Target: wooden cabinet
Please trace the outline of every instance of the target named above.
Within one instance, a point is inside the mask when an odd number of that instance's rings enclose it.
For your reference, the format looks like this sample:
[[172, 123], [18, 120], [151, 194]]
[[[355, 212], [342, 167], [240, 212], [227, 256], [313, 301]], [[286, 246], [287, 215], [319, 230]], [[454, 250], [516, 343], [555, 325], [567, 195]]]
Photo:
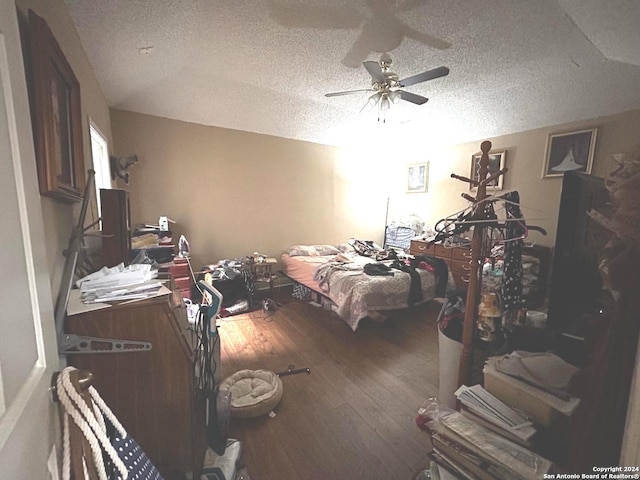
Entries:
[[428, 255], [443, 259], [447, 264], [450, 270], [457, 288], [462, 288], [466, 287], [468, 280], [470, 253], [470, 248], [467, 246], [462, 246], [446, 247], [442, 245], [430, 244], [427, 241], [418, 239], [412, 239], [410, 246], [410, 254], [415, 256]]
[[111, 339], [146, 341], [153, 345], [150, 351], [125, 353], [72, 354], [68, 356], [69, 363], [77, 368], [91, 371], [94, 375], [94, 386], [129, 433], [139, 444], [166, 479], [182, 479], [183, 472], [196, 472], [195, 478], [199, 478], [206, 448], [203, 401], [194, 397], [192, 361], [193, 357], [192, 338], [188, 328], [186, 312], [178, 291], [174, 290], [172, 294], [71, 316], [67, 320], [67, 332], [79, 335]]
[[102, 240], [102, 259], [104, 266], [111, 267], [117, 265], [122, 262], [128, 265], [130, 260], [131, 242], [130, 210], [129, 195], [127, 191], [119, 189], [101, 189], [100, 192], [102, 224], [102, 233], [104, 236]]

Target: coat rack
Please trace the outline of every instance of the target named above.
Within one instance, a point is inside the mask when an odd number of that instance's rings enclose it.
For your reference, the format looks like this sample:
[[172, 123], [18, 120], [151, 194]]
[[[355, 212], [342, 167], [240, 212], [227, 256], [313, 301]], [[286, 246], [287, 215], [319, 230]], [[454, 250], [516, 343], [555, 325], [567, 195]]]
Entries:
[[[469, 383], [471, 376], [474, 332], [477, 319], [477, 309], [481, 284], [482, 264], [487, 254], [484, 239], [485, 230], [490, 224], [478, 222], [474, 225], [473, 230], [471, 248], [471, 260], [462, 338], [463, 348], [460, 360], [458, 376], [458, 386]], [[477, 187], [477, 192], [475, 198], [463, 193], [462, 196], [474, 203], [469, 220], [474, 221], [481, 221], [486, 219], [483, 200], [487, 197], [486, 190], [487, 184], [505, 173], [508, 169], [504, 168], [495, 173], [488, 176], [489, 152], [492, 145], [490, 141], [484, 141], [480, 146], [482, 153], [478, 179], [473, 179], [451, 174], [451, 177]]]

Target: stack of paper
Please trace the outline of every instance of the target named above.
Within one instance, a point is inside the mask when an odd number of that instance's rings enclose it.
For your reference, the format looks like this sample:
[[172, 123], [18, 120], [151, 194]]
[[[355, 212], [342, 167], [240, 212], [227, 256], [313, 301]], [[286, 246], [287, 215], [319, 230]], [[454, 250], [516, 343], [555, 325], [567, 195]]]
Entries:
[[523, 445], [530, 446], [530, 441], [537, 431], [530, 420], [501, 401], [479, 385], [468, 387], [463, 385], [454, 393], [465, 409], [463, 413], [482, 425], [506, 437]]
[[428, 425], [432, 433], [431, 438], [434, 449], [432, 460], [455, 473], [455, 477], [462, 478], [488, 480], [538, 480], [551, 471], [554, 466], [550, 461], [488, 429], [469, 419], [459, 412], [455, 412], [440, 419], [432, 421]]
[[161, 281], [153, 280], [157, 277], [158, 271], [147, 264], [136, 264], [125, 267], [122, 263], [114, 267], [106, 268], [106, 267], [79, 280], [76, 283], [80, 290], [82, 302], [87, 303], [107, 302], [146, 298], [156, 294], [162, 286]]

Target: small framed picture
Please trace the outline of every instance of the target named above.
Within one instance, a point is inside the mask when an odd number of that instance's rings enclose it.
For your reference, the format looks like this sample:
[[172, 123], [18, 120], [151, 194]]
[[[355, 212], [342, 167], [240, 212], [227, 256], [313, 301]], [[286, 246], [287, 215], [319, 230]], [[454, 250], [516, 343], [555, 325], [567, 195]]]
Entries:
[[427, 192], [428, 182], [428, 172], [429, 162], [414, 164], [408, 166], [407, 175], [407, 193], [423, 193]]
[[576, 171], [591, 174], [596, 142], [597, 128], [592, 128], [571, 132], [550, 134], [547, 141], [545, 159], [542, 174], [542, 178], [555, 177], [562, 177], [566, 171]]
[[[489, 176], [499, 171], [505, 167], [506, 161], [506, 150], [500, 151], [488, 152], [489, 161], [488, 168], [488, 176]], [[480, 161], [483, 153], [477, 153], [472, 156], [471, 167], [471, 173], [470, 178], [479, 181]], [[499, 177], [490, 181], [486, 186], [486, 191], [497, 191], [503, 189], [503, 185], [504, 175], [500, 175]], [[470, 190], [477, 190], [476, 186], [470, 184]]]

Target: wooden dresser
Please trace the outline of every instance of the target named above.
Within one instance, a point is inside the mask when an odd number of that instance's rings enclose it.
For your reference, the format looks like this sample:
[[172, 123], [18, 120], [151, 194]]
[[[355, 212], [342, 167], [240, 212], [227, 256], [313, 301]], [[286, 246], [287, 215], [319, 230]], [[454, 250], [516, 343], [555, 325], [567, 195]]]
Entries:
[[[429, 244], [425, 240], [411, 239], [410, 254], [415, 256], [424, 255], [431, 255], [446, 261], [450, 269], [457, 288], [465, 288], [468, 282], [470, 255], [470, 246], [463, 246], [447, 247], [435, 244]], [[529, 309], [540, 307], [545, 301], [551, 254], [551, 249], [545, 246], [537, 245], [524, 245], [522, 254], [535, 257], [540, 261], [537, 281], [528, 287], [523, 295], [524, 306]]]
[[66, 331], [73, 334], [110, 339], [144, 341], [152, 343], [151, 351], [124, 353], [69, 354], [68, 362], [77, 368], [91, 371], [94, 375], [94, 386], [128, 432], [138, 443], [166, 479], [183, 479], [183, 472], [196, 472], [195, 478], [199, 478], [206, 448], [203, 401], [194, 400], [192, 378], [193, 347], [185, 310], [179, 290], [174, 289], [172, 294], [69, 316]]
[[447, 247], [435, 244], [429, 244], [427, 241], [419, 239], [412, 239], [410, 246], [410, 254], [415, 256], [428, 255], [443, 259], [448, 265], [457, 288], [465, 288], [468, 282], [469, 265], [470, 257], [470, 246], [464, 246]]

